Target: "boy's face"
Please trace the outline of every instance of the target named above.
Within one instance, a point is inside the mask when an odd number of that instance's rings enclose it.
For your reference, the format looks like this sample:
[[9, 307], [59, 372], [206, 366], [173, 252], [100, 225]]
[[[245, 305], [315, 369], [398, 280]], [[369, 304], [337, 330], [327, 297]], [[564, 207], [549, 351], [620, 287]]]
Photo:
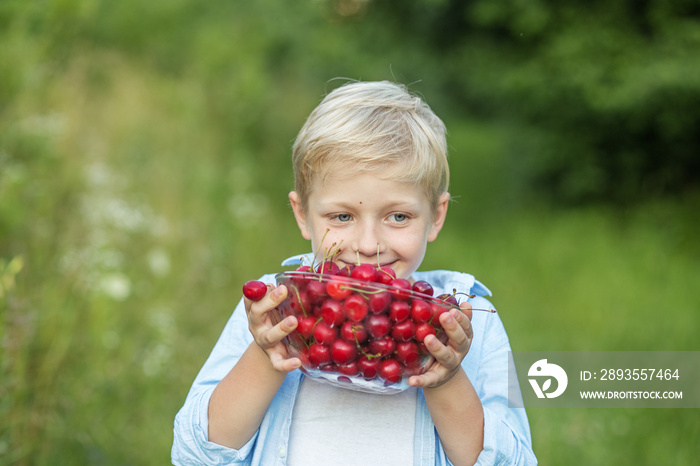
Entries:
[[444, 223], [449, 197], [447, 192], [441, 196], [435, 210], [423, 190], [411, 184], [383, 178], [370, 172], [350, 177], [328, 176], [323, 183], [319, 180], [312, 186], [306, 207], [301, 205], [298, 193], [291, 191], [289, 198], [303, 238], [311, 240], [313, 252], [319, 251], [317, 261], [323, 260], [324, 251], [333, 251], [340, 243], [340, 252], [334, 259], [342, 266], [348, 264], [366, 263], [388, 265], [395, 271], [398, 277], [409, 278], [417, 269], [423, 260], [428, 242], [435, 240]]

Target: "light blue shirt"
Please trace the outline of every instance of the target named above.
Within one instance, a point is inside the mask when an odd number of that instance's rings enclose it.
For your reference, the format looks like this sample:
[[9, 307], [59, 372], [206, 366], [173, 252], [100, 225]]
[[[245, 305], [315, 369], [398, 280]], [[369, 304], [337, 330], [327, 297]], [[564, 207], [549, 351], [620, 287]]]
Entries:
[[[210, 397], [218, 382], [224, 378], [254, 339], [249, 331], [244, 305], [241, 300], [232, 314], [212, 352], [197, 376], [181, 409], [175, 418], [172, 460], [175, 465], [286, 465], [292, 412], [303, 374], [298, 370], [289, 373], [270, 405], [258, 430], [245, 446], [238, 450], [225, 447], [208, 441], [208, 406]], [[462, 365], [482, 402], [484, 414], [484, 448], [477, 461], [477, 465], [536, 465], [537, 461], [532, 450], [530, 431], [525, 409], [508, 407], [508, 399], [519, 395], [519, 389], [508, 386], [508, 370], [510, 346], [507, 335], [498, 314], [474, 311], [472, 320], [473, 338], [470, 349]], [[450, 465], [433, 423], [421, 390], [419, 390], [415, 424], [414, 453], [414, 465]], [[412, 276], [417, 280], [425, 280], [432, 284], [436, 294], [452, 293], [453, 289], [478, 296], [469, 300], [474, 308], [493, 308], [492, 304], [482, 296], [490, 296], [491, 292], [470, 274], [439, 270], [428, 272], [417, 272]], [[264, 282], [275, 284], [274, 274], [261, 277]], [[284, 261], [283, 266], [298, 262], [299, 255]]]

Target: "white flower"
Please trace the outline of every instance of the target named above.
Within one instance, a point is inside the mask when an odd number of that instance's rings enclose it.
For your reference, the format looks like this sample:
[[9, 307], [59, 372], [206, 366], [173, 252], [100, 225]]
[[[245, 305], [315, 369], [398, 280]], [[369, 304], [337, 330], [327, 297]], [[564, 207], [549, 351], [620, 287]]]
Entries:
[[129, 297], [131, 293], [131, 282], [127, 276], [121, 273], [114, 272], [103, 276], [99, 283], [99, 289], [105, 294], [118, 301], [122, 301]]
[[156, 248], [149, 251], [147, 255], [147, 261], [150, 269], [153, 274], [157, 276], [162, 277], [166, 275], [170, 272], [171, 267], [171, 263], [168, 255], [166, 251], [160, 248]]

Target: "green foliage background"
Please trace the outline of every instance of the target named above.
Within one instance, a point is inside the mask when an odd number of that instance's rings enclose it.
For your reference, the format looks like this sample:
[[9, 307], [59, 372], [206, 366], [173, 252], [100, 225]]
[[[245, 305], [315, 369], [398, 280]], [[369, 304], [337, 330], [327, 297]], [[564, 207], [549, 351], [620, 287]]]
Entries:
[[[476, 0], [257, 2], [166, 0], [108, 2], [99, 0], [1, 0], [0, 5], [0, 464], [168, 464], [174, 416], [234, 306], [244, 281], [278, 269], [282, 258], [309, 249], [298, 233], [285, 197], [292, 187], [289, 154], [297, 130], [325, 92], [349, 79], [401, 81], [427, 100], [448, 125], [455, 201], [440, 239], [431, 245], [424, 267], [470, 271], [491, 288], [515, 350], [699, 350], [696, 333], [700, 325], [699, 173], [700, 71], [700, 6], [691, 0], [595, 1], [581, 5], [551, 0]], [[542, 464], [692, 464], [699, 452], [700, 418], [695, 409], [530, 410], [534, 449]]]

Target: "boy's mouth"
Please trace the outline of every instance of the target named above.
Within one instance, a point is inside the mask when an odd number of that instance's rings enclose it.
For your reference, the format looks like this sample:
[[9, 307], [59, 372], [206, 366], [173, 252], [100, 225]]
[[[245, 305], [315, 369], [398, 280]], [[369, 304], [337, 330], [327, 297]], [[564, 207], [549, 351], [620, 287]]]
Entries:
[[[368, 263], [374, 266], [387, 267], [393, 267], [397, 260], [385, 262], [369, 261], [365, 261], [367, 262], [360, 261], [360, 264]], [[348, 261], [340, 259], [336, 260], [336, 261], [341, 268], [345, 266], [358, 266], [357, 260], [353, 261], [352, 260]]]

